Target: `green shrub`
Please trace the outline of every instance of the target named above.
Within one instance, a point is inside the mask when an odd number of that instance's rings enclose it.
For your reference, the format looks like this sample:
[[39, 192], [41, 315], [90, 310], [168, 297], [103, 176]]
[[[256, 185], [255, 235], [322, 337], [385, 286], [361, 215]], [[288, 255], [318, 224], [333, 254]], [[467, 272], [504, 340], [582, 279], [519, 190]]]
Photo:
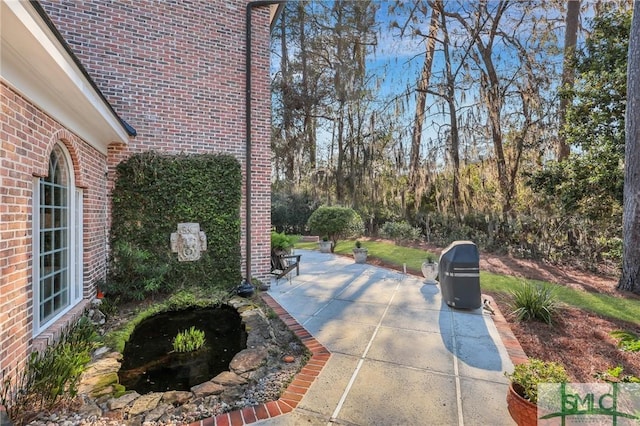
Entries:
[[515, 386], [517, 391], [525, 398], [534, 404], [538, 403], [538, 384], [543, 383], [559, 383], [568, 382], [569, 378], [563, 366], [557, 363], [544, 361], [534, 358], [530, 358], [527, 362], [515, 365], [513, 373], [506, 375]]
[[332, 251], [340, 238], [363, 235], [364, 229], [364, 224], [357, 212], [350, 208], [334, 206], [322, 206], [315, 210], [310, 216], [307, 224], [311, 231], [320, 235], [325, 236], [333, 242]]
[[636, 352], [640, 351], [640, 341], [639, 337], [635, 334], [631, 332], [623, 330], [614, 330], [609, 334], [614, 338], [619, 340], [618, 342], [618, 346], [622, 351]]
[[294, 236], [286, 235], [284, 232], [280, 233], [272, 230], [271, 235], [271, 249], [276, 250], [286, 251], [292, 248], [297, 238]]
[[172, 343], [173, 345], [174, 351], [181, 353], [195, 351], [201, 348], [206, 343], [205, 335], [204, 331], [198, 330], [193, 325], [190, 329], [180, 332], [175, 336]]
[[286, 232], [290, 234], [307, 234], [307, 221], [313, 211], [317, 208], [318, 204], [311, 195], [304, 192], [300, 193], [290, 193], [286, 190], [280, 188], [273, 188], [271, 198], [271, 223], [277, 232]]
[[63, 398], [76, 396], [78, 381], [87, 364], [91, 359], [90, 353], [94, 346], [97, 339], [97, 334], [94, 326], [85, 316], [62, 332], [59, 340], [55, 344], [48, 346], [43, 352], [32, 352], [28, 358], [25, 368], [12, 377], [3, 375], [0, 385], [0, 405], [4, 406], [9, 417], [16, 424], [28, 423], [31, 416], [39, 412], [49, 410]]
[[[237, 160], [233, 156], [208, 154], [194, 155], [166, 155], [153, 152], [148, 152], [133, 155], [118, 165], [116, 181], [112, 196], [111, 252], [106, 292], [127, 299], [140, 299], [160, 293], [168, 294], [182, 287], [197, 285], [209, 290], [219, 289], [228, 290], [240, 282], [240, 233], [241, 169]], [[171, 252], [170, 235], [177, 230], [178, 223], [197, 222], [207, 237], [207, 249], [196, 262], [179, 262], [176, 254]]]
[[391, 221], [385, 223], [380, 231], [381, 236], [395, 241], [396, 243], [401, 242], [405, 242], [418, 241], [422, 239], [422, 233], [420, 229], [416, 227], [413, 227], [408, 223], [404, 221], [400, 222], [395, 222]]
[[536, 320], [541, 320], [551, 325], [552, 318], [559, 306], [556, 293], [553, 287], [547, 284], [537, 285], [530, 282], [523, 282], [516, 288], [511, 291], [513, 298], [513, 306], [514, 308], [513, 313], [519, 321]]

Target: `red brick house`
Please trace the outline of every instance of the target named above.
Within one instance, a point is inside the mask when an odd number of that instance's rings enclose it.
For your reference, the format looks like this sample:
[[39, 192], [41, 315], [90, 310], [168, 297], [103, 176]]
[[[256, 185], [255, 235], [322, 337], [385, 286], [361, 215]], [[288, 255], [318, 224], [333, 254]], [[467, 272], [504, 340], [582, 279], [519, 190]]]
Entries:
[[22, 1], [1, 0], [1, 4], [0, 159], [0, 371], [11, 371], [31, 350], [45, 346], [69, 320], [80, 313], [96, 292], [96, 283], [105, 278], [110, 210], [109, 194], [116, 165], [133, 153], [150, 150], [179, 153], [225, 153], [234, 155], [243, 166], [242, 238], [243, 276], [267, 278], [269, 270], [270, 236], [270, 114], [269, 51], [270, 25], [278, 9], [277, 2], [157, 0]]

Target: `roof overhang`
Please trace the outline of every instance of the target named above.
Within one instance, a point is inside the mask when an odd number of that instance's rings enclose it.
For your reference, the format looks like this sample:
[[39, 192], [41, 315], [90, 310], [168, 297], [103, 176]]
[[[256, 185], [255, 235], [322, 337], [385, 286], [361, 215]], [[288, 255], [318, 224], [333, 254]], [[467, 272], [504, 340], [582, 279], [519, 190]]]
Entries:
[[276, 4], [271, 4], [270, 7], [270, 24], [272, 31], [276, 20], [284, 8], [285, 4], [283, 3], [278, 3]]
[[66, 48], [61, 43], [42, 17], [30, 2], [19, 0], [1, 0], [1, 46], [0, 75], [4, 81], [65, 127], [79, 136], [102, 153], [106, 155], [108, 145], [114, 142], [128, 144], [129, 136], [123, 123], [80, 67]]

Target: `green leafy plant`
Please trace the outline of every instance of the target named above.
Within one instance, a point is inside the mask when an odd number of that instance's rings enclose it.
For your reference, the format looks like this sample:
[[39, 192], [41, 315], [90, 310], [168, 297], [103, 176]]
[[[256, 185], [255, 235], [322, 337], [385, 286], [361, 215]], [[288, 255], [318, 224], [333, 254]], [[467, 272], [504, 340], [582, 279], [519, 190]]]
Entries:
[[360, 241], [358, 239], [355, 243], [355, 247], [358, 249], [362, 248], [362, 245]]
[[43, 352], [32, 352], [28, 358], [24, 368], [12, 376], [4, 373], [0, 385], [0, 405], [5, 407], [7, 414], [14, 423], [19, 424], [28, 423], [31, 417], [39, 412], [51, 409], [56, 403], [65, 398], [76, 397], [78, 381], [87, 364], [91, 359], [90, 353], [96, 343], [98, 336], [92, 323], [85, 316], [80, 319], [62, 332], [59, 340], [55, 344], [48, 346]]
[[436, 258], [435, 254], [434, 254], [430, 252], [426, 252], [425, 257], [427, 263], [434, 263], [436, 262]]
[[554, 362], [543, 361], [535, 358], [530, 358], [527, 362], [515, 365], [513, 373], [504, 375], [513, 383], [515, 391], [534, 404], [537, 404], [538, 398], [538, 384], [543, 383], [559, 383], [568, 382], [569, 378], [563, 366]]
[[173, 345], [174, 351], [181, 353], [195, 351], [201, 348], [206, 343], [205, 335], [204, 331], [199, 330], [193, 326], [187, 330], [178, 333], [174, 338], [172, 343]]
[[294, 245], [297, 238], [295, 236], [287, 235], [284, 232], [280, 233], [272, 230], [271, 235], [271, 249], [279, 251], [287, 251], [291, 249]]
[[614, 330], [609, 334], [614, 338], [619, 340], [617, 345], [622, 351], [636, 352], [640, 351], [640, 338], [635, 334], [629, 331], [621, 330]]
[[385, 222], [380, 232], [383, 237], [394, 240], [396, 243], [408, 241], [419, 241], [422, 237], [422, 233], [420, 229], [412, 226], [405, 221], [397, 222], [393, 221]]
[[120, 297], [106, 295], [101, 301], [99, 309], [103, 313], [108, 317], [114, 315], [118, 312], [118, 308], [120, 301]]
[[640, 383], [640, 378], [632, 375], [627, 375], [623, 374], [624, 370], [623, 366], [617, 366], [608, 369], [604, 372], [595, 373], [594, 377], [601, 380], [609, 382], [635, 383]]
[[326, 235], [332, 242], [332, 253], [339, 239], [351, 236], [356, 236], [361, 235], [364, 231], [364, 225], [361, 217], [353, 209], [344, 207], [332, 206], [322, 206], [315, 210], [311, 215], [307, 223], [312, 232], [319, 234]]
[[545, 283], [539, 285], [529, 282], [521, 282], [519, 286], [511, 291], [513, 298], [513, 313], [519, 321], [538, 320], [551, 324], [554, 315], [559, 307], [559, 304], [553, 287]]

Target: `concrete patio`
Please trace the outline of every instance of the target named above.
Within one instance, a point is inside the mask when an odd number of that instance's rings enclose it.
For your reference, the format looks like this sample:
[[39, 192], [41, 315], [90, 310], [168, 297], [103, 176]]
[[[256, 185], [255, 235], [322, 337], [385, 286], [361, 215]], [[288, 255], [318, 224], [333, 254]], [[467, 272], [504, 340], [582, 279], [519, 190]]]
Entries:
[[331, 352], [331, 356], [292, 412], [255, 423], [264, 425], [335, 424], [356, 425], [514, 425], [507, 411], [505, 400], [508, 384], [503, 372], [512, 370], [513, 364], [491, 316], [481, 310], [454, 310], [443, 302], [439, 285], [426, 284], [422, 278], [366, 264], [355, 264], [351, 258], [298, 249], [302, 257], [299, 275], [272, 281], [269, 294], [321, 344]]

